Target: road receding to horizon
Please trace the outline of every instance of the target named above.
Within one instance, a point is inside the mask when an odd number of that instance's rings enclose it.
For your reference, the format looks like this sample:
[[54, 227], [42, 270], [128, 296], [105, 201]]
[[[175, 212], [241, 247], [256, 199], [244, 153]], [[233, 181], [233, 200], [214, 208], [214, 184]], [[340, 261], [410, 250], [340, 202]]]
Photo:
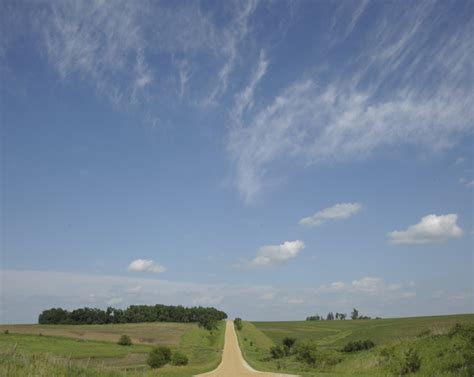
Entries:
[[237, 336], [235, 332], [233, 321], [227, 321], [226, 325], [225, 342], [221, 364], [213, 371], [195, 376], [196, 377], [228, 377], [255, 376], [264, 377], [298, 377], [293, 375], [282, 374], [267, 372], [260, 372], [255, 370], [247, 363], [243, 357], [238, 343]]

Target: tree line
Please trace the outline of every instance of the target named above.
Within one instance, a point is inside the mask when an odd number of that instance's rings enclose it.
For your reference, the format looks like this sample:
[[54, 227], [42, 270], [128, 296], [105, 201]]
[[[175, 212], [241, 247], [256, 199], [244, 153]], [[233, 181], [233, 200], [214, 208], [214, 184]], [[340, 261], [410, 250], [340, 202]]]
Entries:
[[160, 322], [196, 322], [200, 324], [204, 324], [221, 320], [228, 318], [225, 312], [212, 307], [197, 307], [169, 306], [158, 304], [153, 306], [145, 305], [132, 305], [125, 309], [117, 309], [109, 306], [106, 310], [95, 308], [80, 308], [70, 311], [60, 308], [53, 308], [45, 310], [39, 315], [38, 324], [98, 324], [121, 323]]
[[[317, 314], [306, 318], [306, 321], [330, 320], [345, 320], [348, 314], [344, 313], [340, 313], [336, 312], [335, 315], [333, 312], [329, 312], [325, 319], [324, 317]], [[359, 312], [355, 307], [351, 313], [350, 319], [354, 320], [358, 320], [371, 319], [371, 317], [359, 314]], [[380, 320], [380, 317], [375, 318]]]

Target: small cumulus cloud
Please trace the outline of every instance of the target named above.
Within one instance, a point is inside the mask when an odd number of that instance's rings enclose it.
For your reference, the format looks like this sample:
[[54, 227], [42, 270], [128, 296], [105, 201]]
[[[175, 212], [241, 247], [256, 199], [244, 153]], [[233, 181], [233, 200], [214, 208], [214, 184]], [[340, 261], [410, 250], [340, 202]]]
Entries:
[[419, 223], [414, 225], [409, 226], [406, 230], [390, 232], [388, 235], [390, 239], [390, 243], [396, 245], [412, 245], [436, 243], [444, 242], [451, 238], [456, 238], [463, 235], [463, 231], [457, 224], [458, 214], [439, 215], [432, 214], [423, 217]]
[[309, 227], [316, 227], [321, 225], [328, 221], [335, 220], [341, 220], [349, 218], [353, 216], [359, 212], [362, 208], [362, 204], [358, 203], [339, 203], [315, 213], [311, 216], [303, 218], [298, 223]]
[[462, 176], [459, 180], [459, 184], [464, 185], [466, 187], [474, 187], [474, 180], [469, 180], [463, 177]]
[[257, 251], [257, 255], [249, 264], [250, 267], [267, 267], [276, 265], [280, 264], [297, 257], [301, 250], [305, 248], [304, 242], [299, 240], [294, 241], [286, 241], [282, 244], [278, 245], [268, 245], [260, 247]]
[[132, 261], [128, 267], [128, 271], [139, 272], [161, 273], [166, 271], [165, 267], [164, 267], [158, 263], [152, 260], [139, 259], [135, 259], [137, 260]]

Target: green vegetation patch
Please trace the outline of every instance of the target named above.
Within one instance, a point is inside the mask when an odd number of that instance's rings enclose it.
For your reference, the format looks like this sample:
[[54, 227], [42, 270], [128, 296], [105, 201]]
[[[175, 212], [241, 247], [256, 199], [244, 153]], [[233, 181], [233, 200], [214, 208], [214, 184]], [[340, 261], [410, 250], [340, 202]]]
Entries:
[[[449, 316], [351, 321], [259, 322], [243, 322], [243, 329], [237, 333], [245, 359], [255, 368], [260, 370], [296, 374], [303, 376], [397, 376], [404, 375], [458, 377], [472, 377], [474, 373], [474, 321], [474, 315]], [[295, 339], [290, 348], [288, 339]], [[342, 352], [345, 347], [347, 352]]]
[[[222, 352], [224, 341], [224, 329], [225, 323], [221, 321], [217, 325], [217, 329], [210, 332], [193, 324], [186, 324], [188, 330], [180, 339], [179, 344], [170, 347], [173, 353], [177, 353], [179, 357], [159, 369], [159, 375], [146, 364], [147, 359], [152, 346], [133, 344], [125, 347], [117, 344], [122, 327], [118, 330], [113, 342], [104, 342], [70, 338], [31, 334], [0, 333], [0, 376], [89, 376], [140, 376], [187, 377], [212, 370], [218, 366], [221, 361]], [[152, 328], [156, 325], [160, 326], [169, 324], [153, 324], [149, 323], [144, 325]], [[96, 325], [92, 325], [90, 330], [97, 331]], [[84, 326], [80, 331], [87, 331], [88, 326]], [[101, 325], [105, 327], [116, 325]], [[39, 373], [30, 372], [35, 370]]]

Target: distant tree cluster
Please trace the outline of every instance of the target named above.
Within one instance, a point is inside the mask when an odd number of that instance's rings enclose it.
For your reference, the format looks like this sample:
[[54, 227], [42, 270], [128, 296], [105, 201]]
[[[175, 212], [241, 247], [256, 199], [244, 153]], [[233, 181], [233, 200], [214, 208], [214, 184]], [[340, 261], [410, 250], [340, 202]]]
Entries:
[[[326, 319], [327, 320], [344, 320], [348, 317], [346, 313], [340, 313], [336, 312], [335, 315], [333, 312], [329, 312], [325, 318], [322, 316], [318, 314], [312, 316], [308, 316], [305, 321], [317, 321]], [[371, 317], [360, 315], [358, 310], [354, 308], [352, 312], [351, 313], [351, 320], [367, 319], [371, 319]], [[377, 317], [378, 320], [381, 317]]]
[[158, 304], [153, 306], [143, 305], [133, 305], [124, 310], [109, 307], [105, 310], [94, 308], [81, 308], [70, 311], [60, 308], [54, 308], [45, 310], [39, 315], [38, 324], [97, 324], [120, 323], [161, 322], [196, 322], [206, 328], [210, 329], [216, 326], [217, 321], [222, 320], [227, 318], [227, 314], [212, 307], [208, 308], [202, 307], [167, 306]]
[[[363, 315], [360, 315], [358, 310], [355, 307], [351, 313], [351, 319], [354, 320], [360, 320], [371, 319], [371, 317]], [[378, 316], [377, 319], [380, 319]]]

